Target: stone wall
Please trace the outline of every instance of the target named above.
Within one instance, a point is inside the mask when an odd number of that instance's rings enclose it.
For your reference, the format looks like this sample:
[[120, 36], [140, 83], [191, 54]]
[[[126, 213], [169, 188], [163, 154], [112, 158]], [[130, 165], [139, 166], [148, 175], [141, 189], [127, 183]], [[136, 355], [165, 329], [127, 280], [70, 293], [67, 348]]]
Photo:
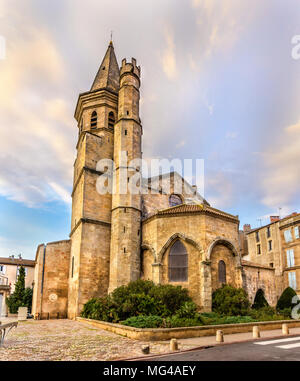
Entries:
[[277, 301], [278, 297], [276, 289], [276, 278], [274, 269], [260, 267], [253, 264], [246, 264], [243, 260], [243, 282], [244, 288], [248, 295], [250, 302], [253, 303], [256, 294], [259, 289], [263, 290], [266, 299], [271, 306], [276, 306]]
[[[185, 213], [170, 215], [154, 215], [143, 223], [142, 227], [143, 235], [142, 249], [143, 251], [142, 257], [143, 261], [142, 266], [144, 277], [150, 278], [157, 283], [170, 283], [168, 277], [168, 269], [169, 251], [174, 242], [178, 239], [183, 243], [188, 253], [188, 282], [172, 282], [172, 284], [179, 284], [188, 289], [195, 302], [204, 310], [210, 310], [211, 306], [211, 298], [212, 290], [216, 288], [217, 270], [217, 263], [219, 259], [223, 259], [226, 263], [228, 267], [228, 279], [230, 283], [241, 286], [240, 259], [238, 241], [238, 219], [231, 218], [227, 218], [217, 215], [202, 213], [199, 206], [199, 213]], [[221, 246], [222, 241], [226, 243], [225, 246]]]
[[33, 315], [39, 314], [39, 318], [48, 318], [67, 317], [68, 287], [69, 262], [70, 252], [70, 240], [48, 243], [44, 254], [44, 246], [42, 245], [38, 248], [36, 266], [34, 291], [33, 306]]

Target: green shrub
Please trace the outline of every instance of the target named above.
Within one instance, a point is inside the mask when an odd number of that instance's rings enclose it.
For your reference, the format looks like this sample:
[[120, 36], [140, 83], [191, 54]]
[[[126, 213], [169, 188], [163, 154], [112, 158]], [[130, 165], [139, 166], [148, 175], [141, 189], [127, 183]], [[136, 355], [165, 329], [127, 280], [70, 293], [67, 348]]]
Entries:
[[215, 291], [212, 296], [212, 307], [213, 311], [218, 313], [222, 315], [233, 316], [238, 316], [247, 315], [250, 304], [248, 299], [247, 294], [244, 289], [240, 288], [235, 288], [229, 285], [224, 285]]
[[170, 317], [168, 317], [164, 319], [163, 326], [164, 328], [168, 328], [185, 327], [198, 326], [203, 325], [203, 322], [200, 316], [193, 318], [181, 318], [176, 315]]
[[179, 286], [175, 286], [167, 284], [165, 285], [155, 285], [149, 292], [151, 296], [153, 296], [156, 301], [161, 303], [162, 307], [161, 316], [169, 316], [174, 315], [179, 308], [186, 302], [192, 302], [191, 298], [188, 294], [188, 290]]
[[245, 323], [252, 322], [255, 320], [250, 316], [223, 316], [216, 313], [202, 313], [201, 312], [200, 317], [202, 320], [204, 325], [215, 325], [226, 324], [230, 324]]
[[292, 308], [290, 307], [291, 308], [286, 308], [282, 310], [278, 311], [278, 313], [286, 318], [291, 318], [291, 316]]
[[124, 321], [121, 322], [121, 324], [133, 327], [140, 328], [158, 328], [162, 326], [163, 324], [163, 318], [159, 316], [151, 315], [153, 316], [145, 316], [142, 315], [138, 316], [134, 316], [129, 318]]
[[179, 318], [188, 319], [193, 319], [197, 318], [197, 306], [194, 302], [190, 301], [192, 302], [186, 302], [177, 310], [175, 315]]
[[254, 302], [252, 306], [253, 309], [258, 309], [263, 308], [269, 306], [269, 305], [264, 295], [264, 293], [262, 289], [259, 289], [256, 294], [255, 297]]
[[188, 316], [193, 316], [193, 312], [196, 307], [195, 303], [187, 305], [183, 310], [179, 309], [187, 302], [192, 303], [192, 299], [188, 295], [188, 291], [180, 286], [164, 285], [156, 285], [150, 281], [139, 280], [115, 289], [109, 296], [102, 298], [93, 298], [85, 304], [81, 315], [82, 317], [112, 322], [124, 321], [131, 317], [142, 315], [143, 316], [148, 316], [152, 315], [157, 316], [166, 317], [174, 315], [178, 310], [180, 314]]
[[114, 302], [109, 296], [102, 298], [92, 298], [85, 304], [81, 313], [81, 317], [110, 322], [119, 322], [118, 307]]
[[292, 301], [293, 297], [297, 295], [295, 291], [290, 287], [287, 287], [283, 292], [278, 301], [276, 306], [276, 310], [283, 310], [287, 308], [292, 308], [293, 306]]
[[201, 319], [196, 318], [190, 319], [192, 318], [180, 318], [175, 315], [171, 317], [163, 318], [159, 316], [151, 315], [153, 316], [147, 316], [141, 315], [137, 316], [131, 317], [121, 322], [121, 324], [138, 328], [170, 328], [183, 327], [198, 326], [203, 324]]

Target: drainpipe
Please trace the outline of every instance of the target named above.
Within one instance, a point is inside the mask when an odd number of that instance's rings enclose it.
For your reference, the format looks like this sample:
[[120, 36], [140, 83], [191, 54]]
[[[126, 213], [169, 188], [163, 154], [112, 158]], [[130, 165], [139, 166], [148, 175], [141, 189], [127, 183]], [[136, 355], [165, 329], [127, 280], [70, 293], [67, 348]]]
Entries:
[[46, 248], [47, 245], [44, 244], [43, 257], [43, 263], [42, 272], [41, 289], [41, 295], [40, 312], [40, 319], [42, 315], [42, 301], [43, 297], [44, 281], [45, 265]]

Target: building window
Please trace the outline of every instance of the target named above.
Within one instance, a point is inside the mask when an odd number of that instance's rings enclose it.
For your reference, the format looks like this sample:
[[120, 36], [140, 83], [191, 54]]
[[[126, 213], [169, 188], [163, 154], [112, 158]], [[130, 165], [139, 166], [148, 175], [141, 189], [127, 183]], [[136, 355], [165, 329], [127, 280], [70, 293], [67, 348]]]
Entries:
[[291, 229], [287, 229], [289, 230], [285, 230], [284, 233], [284, 237], [286, 242], [291, 242], [292, 240], [292, 234]]
[[294, 251], [293, 249], [290, 249], [286, 251], [287, 257], [287, 267], [291, 267], [295, 266]]
[[267, 238], [270, 238], [271, 236], [271, 232], [270, 227], [267, 227]]
[[271, 251], [272, 251], [272, 240], [268, 241], [268, 250]]
[[289, 286], [295, 290], [297, 289], [296, 274], [295, 272], [289, 272], [288, 274], [289, 282]]
[[270, 263], [270, 267], [274, 268], [272, 267], [274, 267], [274, 263]]
[[299, 226], [298, 226], [294, 228], [295, 238], [295, 239], [299, 239], [300, 238], [299, 233]]
[[172, 207], [179, 205], [183, 204], [182, 203], [181, 197], [177, 195], [173, 194], [169, 197], [169, 206]]
[[182, 281], [181, 282], [189, 280], [188, 279], [188, 255], [185, 247], [178, 239], [173, 245], [170, 250], [169, 257], [169, 281], [178, 282]]
[[260, 240], [259, 231], [257, 231], [256, 234], [256, 242], [259, 242]]
[[225, 284], [226, 282], [226, 265], [224, 261], [222, 259], [220, 262], [219, 260], [218, 267], [218, 279], [220, 283]]
[[93, 129], [97, 128], [97, 112], [95, 111], [94, 110], [91, 116], [91, 128]]
[[257, 255], [261, 255], [261, 246], [259, 243], [257, 246]]
[[113, 112], [110, 112], [108, 116], [108, 126], [109, 128], [113, 128], [115, 123], [115, 117]]
[[0, 272], [1, 274], [5, 274], [6, 270], [6, 269], [5, 265], [0, 265]]
[[71, 276], [73, 279], [74, 273], [74, 255], [72, 258], [71, 272]]

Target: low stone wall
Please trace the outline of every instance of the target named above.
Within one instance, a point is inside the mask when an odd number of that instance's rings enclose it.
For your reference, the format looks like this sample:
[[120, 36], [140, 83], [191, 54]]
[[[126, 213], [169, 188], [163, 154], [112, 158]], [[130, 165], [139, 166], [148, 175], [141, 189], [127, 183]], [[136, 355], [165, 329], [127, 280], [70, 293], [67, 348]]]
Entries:
[[248, 323], [217, 325], [212, 325], [191, 327], [169, 328], [144, 329], [131, 327], [122, 325], [78, 317], [75, 320], [90, 324], [96, 327], [127, 337], [131, 339], [149, 341], [155, 341], [168, 340], [172, 338], [187, 338], [209, 336], [215, 335], [217, 330], [222, 330], [224, 334], [243, 333], [252, 331], [253, 326], [259, 326], [261, 330], [269, 330], [280, 329], [283, 323], [288, 323], [289, 328], [300, 327], [300, 320], [286, 320]]

